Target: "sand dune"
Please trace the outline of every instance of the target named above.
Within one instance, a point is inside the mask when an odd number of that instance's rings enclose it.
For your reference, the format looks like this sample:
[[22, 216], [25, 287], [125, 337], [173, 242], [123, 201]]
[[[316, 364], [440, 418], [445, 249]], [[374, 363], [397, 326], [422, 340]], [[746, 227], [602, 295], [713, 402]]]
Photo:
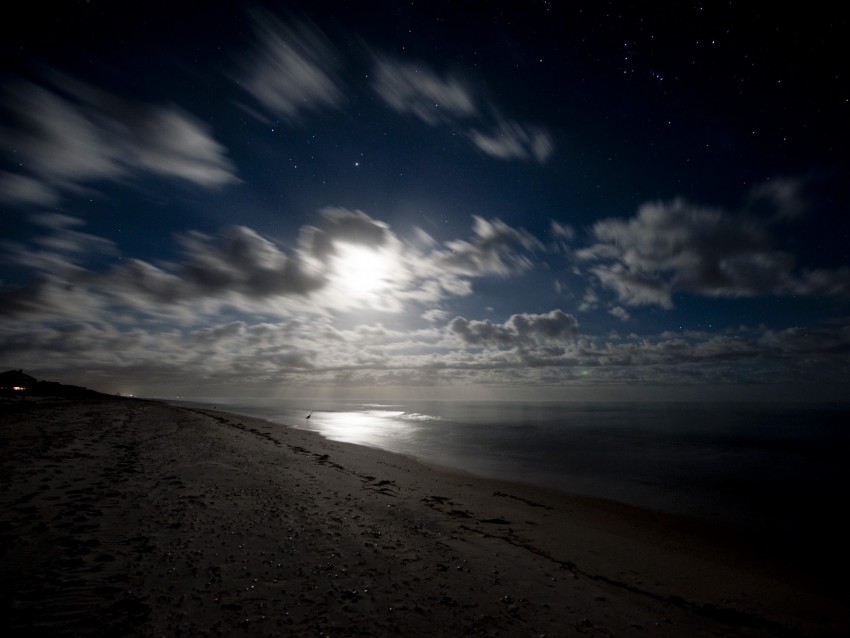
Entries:
[[687, 522], [624, 506], [439, 471], [406, 458], [367, 448], [326, 441], [314, 434], [236, 415], [180, 408], [152, 402], [119, 399], [95, 401], [42, 400], [0, 405], [0, 547], [0, 611], [2, 635], [251, 636], [834, 636], [848, 634], [847, 589], [839, 590], [798, 566], [761, 555], [734, 539], [722, 538]]

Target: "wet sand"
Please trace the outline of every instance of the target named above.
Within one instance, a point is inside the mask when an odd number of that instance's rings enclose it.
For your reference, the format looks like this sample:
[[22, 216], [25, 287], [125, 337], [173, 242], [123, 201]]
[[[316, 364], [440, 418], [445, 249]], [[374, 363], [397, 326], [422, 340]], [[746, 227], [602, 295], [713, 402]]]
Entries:
[[786, 561], [687, 521], [612, 503], [445, 472], [378, 450], [328, 441], [315, 434], [236, 415], [135, 400], [68, 401], [44, 400], [0, 404], [0, 633], [5, 636], [216, 636], [841, 636], [849, 634], [846, 574], [805, 564], [806, 547], [792, 548]]

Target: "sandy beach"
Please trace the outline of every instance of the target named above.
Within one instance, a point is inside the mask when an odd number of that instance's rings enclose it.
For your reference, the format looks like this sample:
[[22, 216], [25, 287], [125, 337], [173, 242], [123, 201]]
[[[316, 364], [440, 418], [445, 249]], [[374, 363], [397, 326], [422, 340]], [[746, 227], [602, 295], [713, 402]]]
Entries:
[[787, 561], [687, 521], [612, 503], [451, 473], [375, 449], [327, 441], [317, 435], [242, 416], [130, 399], [78, 400], [44, 399], [0, 404], [0, 633], [6, 636], [679, 636], [844, 636], [849, 632], [846, 575], [806, 564], [806, 548], [789, 549]]

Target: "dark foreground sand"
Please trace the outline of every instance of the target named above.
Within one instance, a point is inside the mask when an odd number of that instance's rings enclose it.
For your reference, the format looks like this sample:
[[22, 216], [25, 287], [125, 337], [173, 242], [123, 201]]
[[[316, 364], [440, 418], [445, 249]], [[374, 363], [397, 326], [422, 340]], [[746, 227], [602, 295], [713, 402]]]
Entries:
[[800, 569], [668, 517], [607, 503], [436, 471], [408, 459], [372, 449], [325, 441], [316, 435], [245, 417], [131, 400], [78, 401], [46, 400], [0, 405], [0, 628], [1, 635], [242, 636], [846, 636], [848, 628], [846, 573], [826, 582], [818, 569]]

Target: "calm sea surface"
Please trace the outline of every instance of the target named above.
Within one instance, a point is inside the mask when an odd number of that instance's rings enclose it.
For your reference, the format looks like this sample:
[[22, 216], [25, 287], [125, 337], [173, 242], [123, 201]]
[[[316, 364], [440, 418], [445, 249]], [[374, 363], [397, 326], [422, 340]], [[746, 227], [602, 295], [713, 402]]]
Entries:
[[207, 406], [259, 417], [284, 425], [318, 432], [329, 439], [373, 446], [479, 475], [541, 486], [709, 520], [724, 525], [785, 537], [822, 534], [824, 539], [842, 537], [849, 527], [843, 521], [850, 494], [850, 406], [645, 403], [536, 403], [407, 401], [394, 404], [321, 401], [222, 399], [198, 401]]

